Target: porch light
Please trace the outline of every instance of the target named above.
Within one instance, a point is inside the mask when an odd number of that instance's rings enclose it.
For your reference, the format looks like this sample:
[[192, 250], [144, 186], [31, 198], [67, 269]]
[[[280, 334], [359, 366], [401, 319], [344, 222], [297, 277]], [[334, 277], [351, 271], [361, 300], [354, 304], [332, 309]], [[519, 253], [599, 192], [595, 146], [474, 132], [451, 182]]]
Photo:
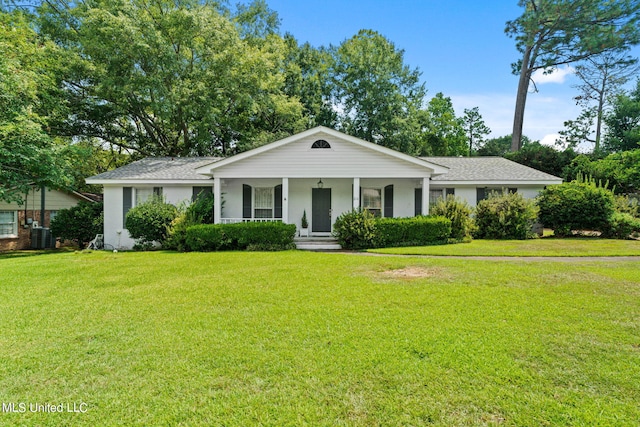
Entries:
[[323, 181], [321, 180], [323, 179], [320, 179], [317, 184], [317, 188], [322, 189], [324, 185]]

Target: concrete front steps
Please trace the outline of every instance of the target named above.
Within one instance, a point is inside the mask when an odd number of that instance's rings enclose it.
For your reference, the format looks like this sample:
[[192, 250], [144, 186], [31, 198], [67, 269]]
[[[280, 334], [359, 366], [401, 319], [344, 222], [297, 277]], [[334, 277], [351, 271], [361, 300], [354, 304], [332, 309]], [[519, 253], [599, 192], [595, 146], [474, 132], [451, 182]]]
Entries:
[[304, 250], [315, 251], [319, 251], [342, 250], [341, 246], [338, 244], [337, 240], [331, 237], [296, 237], [294, 241], [298, 250]]

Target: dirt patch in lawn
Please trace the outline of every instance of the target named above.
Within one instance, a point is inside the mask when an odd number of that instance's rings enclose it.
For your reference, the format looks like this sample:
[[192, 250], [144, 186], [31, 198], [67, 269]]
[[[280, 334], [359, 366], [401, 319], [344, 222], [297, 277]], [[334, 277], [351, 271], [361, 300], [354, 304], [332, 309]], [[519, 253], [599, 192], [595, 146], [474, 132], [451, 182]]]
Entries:
[[378, 277], [389, 279], [401, 279], [408, 280], [425, 278], [436, 277], [442, 277], [445, 275], [442, 268], [430, 268], [419, 266], [409, 266], [405, 267], [383, 271], [378, 273]]

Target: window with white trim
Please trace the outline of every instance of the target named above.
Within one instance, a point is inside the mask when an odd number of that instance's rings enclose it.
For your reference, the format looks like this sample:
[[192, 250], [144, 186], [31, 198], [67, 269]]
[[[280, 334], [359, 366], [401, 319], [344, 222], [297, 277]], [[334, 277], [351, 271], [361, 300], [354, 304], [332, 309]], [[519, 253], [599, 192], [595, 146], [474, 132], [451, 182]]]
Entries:
[[274, 196], [274, 191], [273, 187], [256, 187], [254, 190], [254, 218], [273, 218]]
[[361, 203], [362, 209], [366, 209], [376, 217], [382, 217], [382, 189], [362, 188], [362, 201]]
[[14, 238], [18, 236], [18, 211], [0, 211], [0, 238]]

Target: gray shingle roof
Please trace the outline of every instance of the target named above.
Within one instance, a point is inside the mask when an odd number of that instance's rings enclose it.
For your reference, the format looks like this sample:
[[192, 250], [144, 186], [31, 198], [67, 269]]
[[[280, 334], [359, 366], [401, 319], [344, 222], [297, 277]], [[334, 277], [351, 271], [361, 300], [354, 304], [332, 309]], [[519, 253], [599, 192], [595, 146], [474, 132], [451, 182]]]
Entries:
[[125, 180], [129, 179], [134, 180], [210, 180], [210, 177], [204, 176], [195, 172], [196, 168], [222, 160], [219, 157], [149, 157], [129, 164], [111, 171], [106, 172], [87, 178], [93, 180]]
[[423, 160], [441, 165], [450, 169], [448, 173], [441, 175], [432, 178], [432, 181], [516, 181], [537, 181], [560, 180], [560, 178], [500, 157], [421, 157]]

